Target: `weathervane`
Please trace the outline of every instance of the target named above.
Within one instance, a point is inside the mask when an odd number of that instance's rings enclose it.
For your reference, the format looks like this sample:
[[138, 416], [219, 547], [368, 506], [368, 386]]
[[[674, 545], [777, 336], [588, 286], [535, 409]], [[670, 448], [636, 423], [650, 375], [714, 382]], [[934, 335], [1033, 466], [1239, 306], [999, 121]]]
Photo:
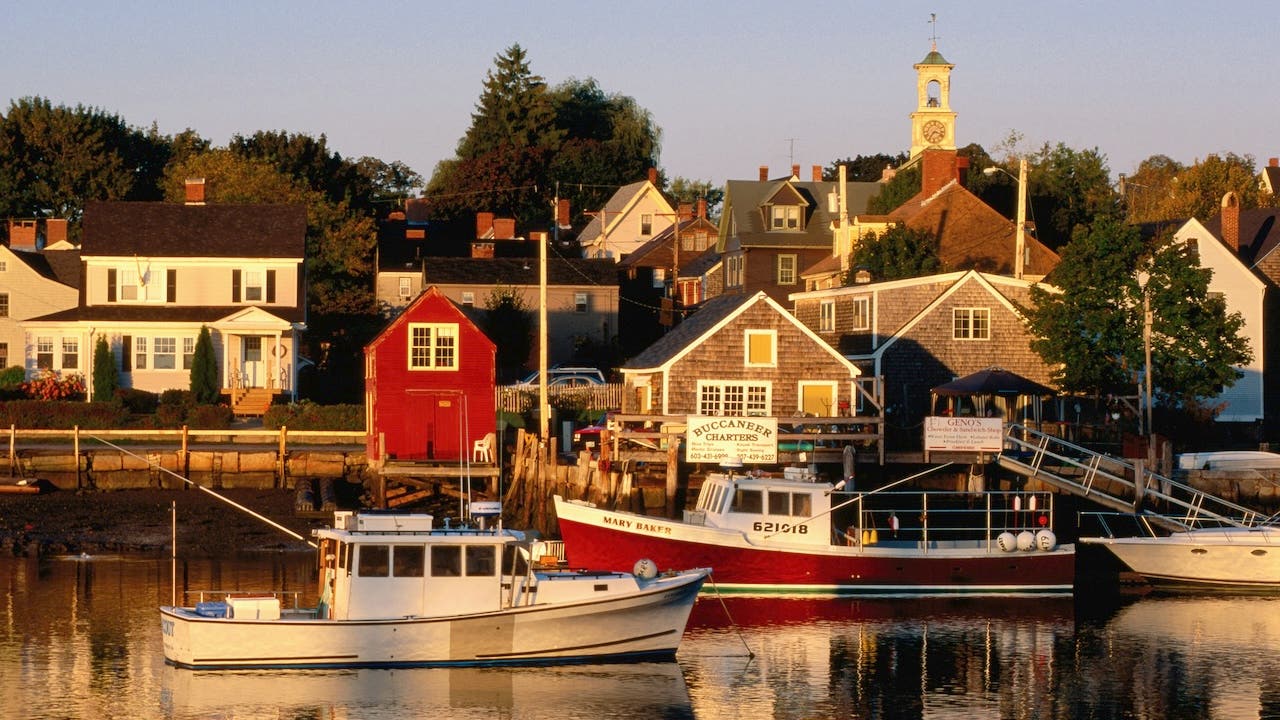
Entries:
[[936, 42], [938, 38], [936, 34], [936, 13], [931, 13], [929, 23], [931, 26], [931, 50], [936, 52]]

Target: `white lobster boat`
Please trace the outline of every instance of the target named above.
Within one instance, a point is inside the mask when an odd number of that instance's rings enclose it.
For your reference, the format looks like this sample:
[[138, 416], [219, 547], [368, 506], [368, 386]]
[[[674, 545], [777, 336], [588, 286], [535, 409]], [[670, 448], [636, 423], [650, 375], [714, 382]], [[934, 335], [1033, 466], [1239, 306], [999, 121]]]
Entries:
[[231, 596], [189, 607], [160, 607], [165, 660], [179, 667], [205, 669], [448, 666], [543, 664], [671, 659], [679, 646], [689, 615], [709, 568], [659, 574], [651, 561], [637, 561], [634, 573], [578, 571], [541, 567], [519, 534], [501, 529], [433, 528], [431, 515], [335, 513], [334, 527], [318, 530], [320, 601], [315, 609], [283, 609], [277, 595]]

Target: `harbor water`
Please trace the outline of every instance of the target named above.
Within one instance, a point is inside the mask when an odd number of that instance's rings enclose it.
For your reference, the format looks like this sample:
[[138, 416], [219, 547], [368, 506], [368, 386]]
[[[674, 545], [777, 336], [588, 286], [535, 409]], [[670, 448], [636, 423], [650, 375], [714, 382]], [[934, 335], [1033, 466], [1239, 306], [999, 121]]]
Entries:
[[717, 595], [712, 588], [699, 599], [676, 662], [558, 667], [322, 671], [198, 672], [173, 668], [163, 662], [157, 607], [173, 597], [172, 575], [182, 588], [298, 592], [302, 603], [314, 602], [312, 557], [305, 553], [280, 553], [180, 562], [174, 574], [167, 558], [116, 557], [0, 558], [0, 711], [6, 718], [555, 718], [1139, 718], [1280, 718], [1280, 598], [1239, 596], [1126, 596], [1084, 588], [1075, 597], [763, 598]]

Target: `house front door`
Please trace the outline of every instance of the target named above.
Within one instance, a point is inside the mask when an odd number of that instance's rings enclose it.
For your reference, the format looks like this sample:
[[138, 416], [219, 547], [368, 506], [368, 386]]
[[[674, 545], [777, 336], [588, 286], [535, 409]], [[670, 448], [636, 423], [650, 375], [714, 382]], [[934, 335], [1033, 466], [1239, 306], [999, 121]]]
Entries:
[[242, 349], [241, 368], [241, 373], [245, 388], [266, 387], [266, 369], [263, 354], [263, 338], [259, 336], [243, 336], [241, 344]]

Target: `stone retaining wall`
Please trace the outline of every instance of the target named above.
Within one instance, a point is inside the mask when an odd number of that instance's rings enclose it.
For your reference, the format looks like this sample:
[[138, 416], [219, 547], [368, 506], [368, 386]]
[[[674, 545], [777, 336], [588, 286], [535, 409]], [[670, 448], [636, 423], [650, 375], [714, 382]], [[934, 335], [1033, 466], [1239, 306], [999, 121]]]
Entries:
[[158, 488], [176, 488], [185, 484], [171, 473], [177, 473], [204, 487], [265, 489], [272, 488], [292, 488], [295, 478], [340, 478], [350, 482], [362, 482], [368, 470], [364, 451], [314, 450], [292, 451], [286, 453], [282, 469], [277, 450], [251, 450], [189, 451], [184, 465], [181, 450], [141, 451], [131, 454], [113, 450], [82, 451], [78, 460], [70, 450], [22, 451], [17, 454], [16, 464], [4, 455], [4, 462], [22, 477], [47, 481], [60, 489], [94, 488], [104, 490]]

